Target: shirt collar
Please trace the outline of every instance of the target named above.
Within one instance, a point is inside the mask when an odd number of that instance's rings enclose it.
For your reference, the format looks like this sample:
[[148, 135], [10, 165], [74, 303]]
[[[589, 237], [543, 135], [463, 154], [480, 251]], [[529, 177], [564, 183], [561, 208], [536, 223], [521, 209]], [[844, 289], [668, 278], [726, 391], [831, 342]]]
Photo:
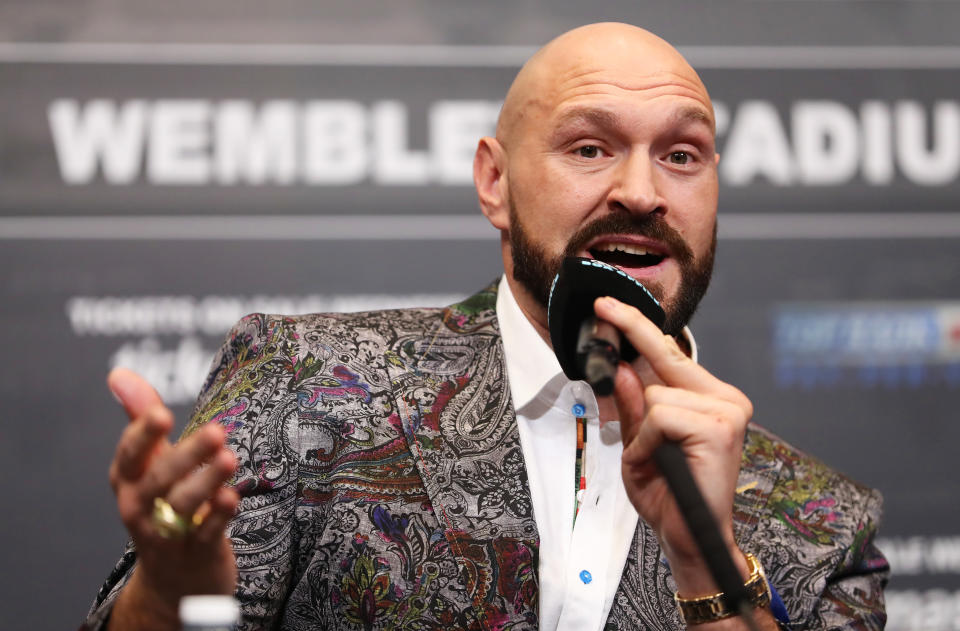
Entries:
[[[542, 338], [520, 308], [504, 275], [499, 282], [496, 306], [496, 311], [504, 348], [508, 382], [511, 390], [515, 409], [519, 411], [539, 396], [554, 399], [569, 381], [563, 373], [558, 360], [552, 349]], [[689, 346], [691, 357], [695, 362], [698, 358], [698, 349], [691, 331], [686, 327], [681, 331]]]
[[[520, 308], [513, 295], [505, 276], [499, 282], [496, 310], [505, 352], [505, 360], [509, 384], [512, 392], [515, 409], [520, 410], [532, 401], [550, 384], [556, 386], [548, 389], [559, 391], [567, 380], [563, 374], [558, 360], [550, 347], [539, 334]], [[557, 377], [563, 377], [563, 382]]]

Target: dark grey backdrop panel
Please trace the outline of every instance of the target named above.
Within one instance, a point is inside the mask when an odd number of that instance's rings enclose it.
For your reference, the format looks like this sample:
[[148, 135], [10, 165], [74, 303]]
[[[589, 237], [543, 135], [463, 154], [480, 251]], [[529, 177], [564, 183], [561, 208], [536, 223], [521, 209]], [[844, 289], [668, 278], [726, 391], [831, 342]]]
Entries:
[[[955, 409], [960, 384], [960, 215], [956, 210], [960, 164], [960, 47], [955, 30], [960, 7], [937, 2], [694, 2], [663, 4], [497, 3], [470, 8], [410, 0], [389, 8], [252, 3], [240, 14], [234, 2], [205, 2], [202, 16], [192, 4], [50, 2], [26, 7], [0, 2], [0, 80], [0, 322], [6, 361], [0, 369], [0, 390], [6, 411], [0, 452], [10, 505], [0, 529], [8, 551], [0, 591], [9, 628], [54, 629], [74, 626], [122, 547], [123, 535], [106, 481], [106, 468], [124, 418], [103, 388], [103, 375], [115, 363], [135, 367], [154, 379], [182, 421], [212, 352], [229, 323], [249, 310], [351, 310], [395, 304], [438, 304], [466, 295], [495, 277], [500, 269], [496, 236], [479, 215], [469, 177], [469, 148], [491, 117], [521, 59], [550, 35], [600, 17], [642, 22], [681, 45], [700, 71], [718, 105], [722, 157], [721, 240], [714, 283], [694, 324], [705, 365], [752, 396], [758, 421], [885, 494], [884, 546], [894, 564], [891, 630], [960, 629], [960, 547]], [[312, 181], [310, 157], [343, 169], [338, 183]], [[256, 142], [256, 121], [269, 121], [270, 137]], [[242, 162], [262, 148], [268, 166]]]

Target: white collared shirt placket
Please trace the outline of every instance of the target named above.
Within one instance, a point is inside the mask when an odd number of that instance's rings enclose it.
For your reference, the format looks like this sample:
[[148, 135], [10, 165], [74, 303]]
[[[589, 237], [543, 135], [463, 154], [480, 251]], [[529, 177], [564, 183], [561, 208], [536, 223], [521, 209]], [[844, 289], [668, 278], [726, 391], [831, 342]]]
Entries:
[[[540, 630], [576, 630], [601, 629], [610, 611], [637, 524], [637, 514], [627, 498], [620, 475], [621, 445], [619, 423], [612, 421], [600, 426], [596, 399], [586, 383], [567, 380], [549, 347], [539, 336], [520, 311], [505, 281], [501, 282], [496, 306], [505, 348], [508, 378], [513, 396], [535, 518], [540, 538], [539, 584], [540, 588]], [[581, 414], [587, 418], [586, 488], [576, 522], [574, 516], [576, 417]]]

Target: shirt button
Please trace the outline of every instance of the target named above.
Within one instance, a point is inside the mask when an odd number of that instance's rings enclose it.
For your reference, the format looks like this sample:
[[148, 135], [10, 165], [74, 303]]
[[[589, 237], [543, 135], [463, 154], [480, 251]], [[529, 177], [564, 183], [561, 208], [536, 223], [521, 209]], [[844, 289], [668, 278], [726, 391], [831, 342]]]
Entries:
[[589, 584], [592, 580], [592, 576], [590, 572], [586, 570], [582, 570], [579, 575], [580, 580], [585, 584]]
[[571, 410], [574, 416], [579, 417], [583, 417], [586, 413], [586, 408], [582, 403], [578, 402], [572, 406]]

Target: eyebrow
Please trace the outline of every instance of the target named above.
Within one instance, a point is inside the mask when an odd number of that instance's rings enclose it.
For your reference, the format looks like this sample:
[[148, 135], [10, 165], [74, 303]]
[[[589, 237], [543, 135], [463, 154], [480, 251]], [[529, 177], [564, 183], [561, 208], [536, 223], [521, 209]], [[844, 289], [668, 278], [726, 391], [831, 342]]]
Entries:
[[620, 121], [620, 116], [610, 111], [601, 109], [574, 108], [562, 114], [555, 124], [555, 128], [560, 128], [568, 125], [581, 123], [592, 124], [599, 126], [617, 126]]
[[672, 124], [678, 126], [687, 123], [703, 123], [713, 131], [715, 131], [715, 123], [713, 117], [708, 114], [703, 108], [692, 106], [685, 106], [674, 112], [671, 118]]
[[[561, 114], [555, 125], [555, 130], [573, 124], [591, 124], [603, 127], [614, 127], [619, 125], [621, 118], [618, 114], [605, 109], [575, 108]], [[701, 123], [707, 126], [710, 130], [714, 131], [714, 120], [703, 108], [694, 106], [683, 106], [670, 114], [670, 125], [676, 127], [691, 123]]]

